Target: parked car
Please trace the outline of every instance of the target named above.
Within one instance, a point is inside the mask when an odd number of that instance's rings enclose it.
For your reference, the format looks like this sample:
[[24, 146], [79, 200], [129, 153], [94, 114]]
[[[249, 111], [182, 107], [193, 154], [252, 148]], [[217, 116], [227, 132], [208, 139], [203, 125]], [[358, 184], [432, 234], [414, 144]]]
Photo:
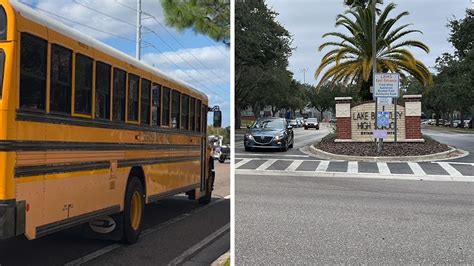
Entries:
[[281, 149], [285, 151], [293, 147], [294, 143], [294, 138], [293, 127], [289, 125], [286, 119], [282, 118], [261, 118], [256, 121], [252, 126], [249, 126], [247, 132], [244, 137], [244, 146], [246, 151], [258, 148], [270, 148]]
[[421, 119], [421, 124], [424, 125], [428, 125], [429, 124], [429, 120], [427, 119], [423, 119], [422, 121]]
[[218, 160], [220, 163], [224, 163], [226, 160], [230, 159], [230, 146], [228, 145], [224, 145], [220, 147]]
[[452, 126], [452, 127], [456, 128], [460, 126], [461, 122], [461, 120], [454, 120]]
[[289, 125], [293, 127], [293, 128], [297, 128], [298, 127], [298, 123], [296, 119], [292, 119], [290, 120], [289, 121]]
[[300, 118], [296, 118], [298, 125], [298, 127], [302, 127], [304, 125], [304, 121], [302, 117], [298, 117]]
[[447, 127], [451, 127], [451, 121], [445, 120], [444, 122], [444, 126]]
[[316, 128], [316, 130], [319, 130], [319, 123], [317, 118], [308, 118], [305, 123], [304, 125], [304, 129], [307, 130], [309, 128]]
[[430, 119], [428, 122], [429, 125], [436, 125], [436, 119]]

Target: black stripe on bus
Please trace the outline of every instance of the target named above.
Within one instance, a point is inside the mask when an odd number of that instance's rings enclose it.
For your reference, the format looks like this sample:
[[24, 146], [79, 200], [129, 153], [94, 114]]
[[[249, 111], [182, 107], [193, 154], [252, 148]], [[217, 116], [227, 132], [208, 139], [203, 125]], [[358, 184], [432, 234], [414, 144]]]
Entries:
[[118, 163], [118, 167], [125, 167], [136, 166], [153, 164], [168, 163], [180, 162], [195, 161], [200, 161], [200, 157], [198, 156], [194, 156], [196, 157], [181, 157], [161, 158], [142, 159], [124, 160], [119, 160]]
[[120, 212], [120, 205], [116, 205], [110, 207], [88, 213], [69, 218], [64, 220], [55, 222], [37, 227], [36, 228], [36, 238], [40, 237], [68, 228], [78, 225], [106, 216], [114, 214]]
[[178, 194], [192, 190], [196, 189], [196, 188], [200, 187], [200, 184], [198, 183], [192, 185], [176, 189], [152, 195], [151, 194], [148, 198], [148, 202], [155, 202], [161, 199]]
[[204, 136], [204, 133], [196, 132], [185, 130], [169, 128], [158, 128], [147, 125], [138, 125], [128, 124], [106, 120], [64, 116], [54, 114], [50, 114], [39, 112], [35, 112], [24, 110], [17, 110], [16, 117], [16, 121], [21, 121], [36, 122], [58, 124], [62, 124], [78, 126], [102, 128], [123, 130], [140, 131], [153, 132], [165, 134], [175, 134], [191, 136], [197, 137]]
[[[98, 161], [96, 162], [66, 164], [42, 165], [16, 167], [15, 172], [15, 177], [23, 177], [43, 175], [57, 173], [66, 173], [83, 171], [103, 169], [110, 169], [110, 161]], [[145, 165], [150, 164], [154, 164], [173, 163], [177, 162], [198, 161], [200, 160], [200, 157], [171, 157], [167, 158], [162, 158], [140, 159], [118, 160], [118, 167], [127, 167]]]
[[199, 150], [199, 144], [160, 144], [138, 143], [117, 143], [95, 142], [72, 142], [50, 141], [33, 141], [11, 140], [0, 140], [0, 151], [35, 151], [68, 150], [88, 150], [93, 151], [116, 150], [183, 150], [181, 149], [190, 150]]
[[47, 165], [27, 166], [19, 167], [15, 169], [15, 177], [21, 177], [41, 175], [57, 173], [63, 173], [83, 171], [103, 169], [108, 169], [110, 166], [110, 162], [106, 161], [100, 161], [98, 162], [94, 162], [71, 164], [65, 164]]

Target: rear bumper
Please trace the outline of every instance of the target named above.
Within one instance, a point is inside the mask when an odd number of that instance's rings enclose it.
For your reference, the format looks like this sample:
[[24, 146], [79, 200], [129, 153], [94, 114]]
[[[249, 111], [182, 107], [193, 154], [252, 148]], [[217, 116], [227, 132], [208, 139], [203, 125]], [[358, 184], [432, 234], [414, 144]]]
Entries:
[[4, 239], [16, 236], [25, 233], [25, 201], [18, 202], [15, 200], [0, 200], [0, 239]]
[[319, 128], [319, 124], [314, 125], [316, 124], [307, 124], [309, 125], [304, 125], [305, 128]]

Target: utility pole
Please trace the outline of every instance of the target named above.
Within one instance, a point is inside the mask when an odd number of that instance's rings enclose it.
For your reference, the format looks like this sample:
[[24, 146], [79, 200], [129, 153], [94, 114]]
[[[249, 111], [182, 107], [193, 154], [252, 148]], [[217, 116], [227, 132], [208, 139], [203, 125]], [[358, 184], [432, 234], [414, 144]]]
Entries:
[[301, 71], [299, 72], [303, 72], [304, 83], [306, 83], [305, 80], [305, 75], [306, 71], [310, 70], [307, 68], [303, 68], [299, 70]]
[[[376, 10], [376, 0], [371, 0], [372, 23], [372, 74], [373, 84], [372, 82], [373, 92], [375, 96], [375, 79], [377, 70], [376, 63]], [[379, 129], [378, 128], [377, 123], [377, 119], [378, 101], [377, 97], [374, 97], [375, 103], [375, 121], [374, 126], [375, 124], [375, 130]], [[378, 154], [381, 150], [381, 145], [380, 140], [375, 139]]]
[[141, 59], [141, 33], [142, 25], [141, 20], [142, 13], [141, 0], [137, 0], [137, 8], [136, 13], [137, 11], [136, 30], [136, 59], [139, 60]]

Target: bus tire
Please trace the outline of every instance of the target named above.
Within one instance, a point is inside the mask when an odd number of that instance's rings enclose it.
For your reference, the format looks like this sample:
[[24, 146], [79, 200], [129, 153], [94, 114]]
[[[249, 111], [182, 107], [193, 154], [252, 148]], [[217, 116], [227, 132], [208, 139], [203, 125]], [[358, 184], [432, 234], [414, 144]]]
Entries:
[[215, 175], [213, 170], [209, 170], [209, 177], [207, 180], [206, 188], [206, 192], [205, 196], [204, 196], [199, 199], [199, 203], [202, 204], [209, 204], [211, 201], [212, 196], [212, 192], [214, 185], [214, 177]]
[[131, 176], [128, 183], [125, 195], [125, 202], [123, 214], [123, 236], [122, 241], [127, 244], [132, 244], [136, 243], [139, 237], [142, 227], [143, 218], [145, 201], [144, 198], [144, 190], [143, 185], [139, 178], [134, 176]]

